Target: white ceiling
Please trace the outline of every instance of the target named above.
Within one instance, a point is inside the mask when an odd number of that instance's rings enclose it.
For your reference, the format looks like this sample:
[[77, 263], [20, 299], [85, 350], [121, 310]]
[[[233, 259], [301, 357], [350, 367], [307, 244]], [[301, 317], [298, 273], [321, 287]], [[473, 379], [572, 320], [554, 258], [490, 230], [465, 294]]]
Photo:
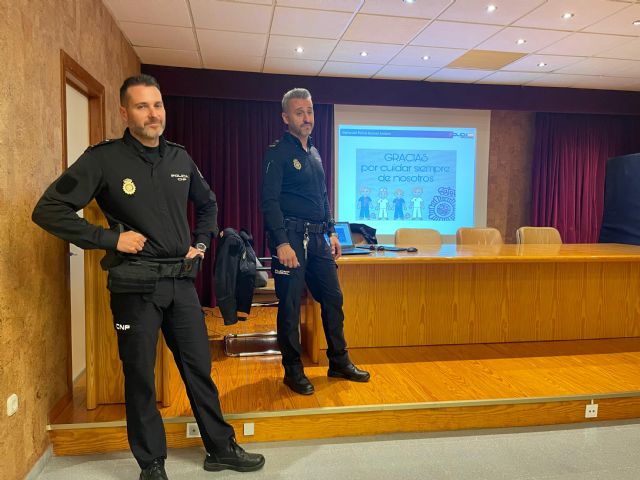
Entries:
[[[301, 75], [420, 80], [448, 82], [587, 88], [640, 91], [640, 24], [640, 0], [417, 0], [413, 3], [399, 0], [103, 0], [143, 63], [182, 67]], [[519, 52], [525, 56], [497, 70], [450, 68], [449, 64], [471, 50]], [[486, 11], [490, 2], [498, 7], [492, 14]], [[567, 12], [575, 15], [567, 20], [561, 17]], [[517, 44], [517, 39], [525, 39], [527, 43]]]

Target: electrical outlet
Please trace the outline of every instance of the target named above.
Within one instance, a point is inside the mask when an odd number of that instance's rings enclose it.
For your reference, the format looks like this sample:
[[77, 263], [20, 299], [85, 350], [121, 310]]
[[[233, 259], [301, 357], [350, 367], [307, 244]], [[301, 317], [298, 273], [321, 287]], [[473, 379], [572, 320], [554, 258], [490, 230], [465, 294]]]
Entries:
[[189, 438], [197, 438], [201, 437], [199, 429], [197, 423], [187, 423], [186, 430], [186, 437]]
[[253, 436], [255, 432], [255, 424], [252, 422], [248, 423], [244, 423], [243, 426], [243, 430], [244, 436]]
[[11, 416], [15, 414], [17, 411], [19, 407], [19, 400], [17, 395], [16, 394], [12, 394], [8, 397], [7, 401], [6, 410], [7, 416]]
[[597, 418], [598, 414], [598, 404], [590, 403], [592, 404], [587, 404], [585, 410], [585, 418]]

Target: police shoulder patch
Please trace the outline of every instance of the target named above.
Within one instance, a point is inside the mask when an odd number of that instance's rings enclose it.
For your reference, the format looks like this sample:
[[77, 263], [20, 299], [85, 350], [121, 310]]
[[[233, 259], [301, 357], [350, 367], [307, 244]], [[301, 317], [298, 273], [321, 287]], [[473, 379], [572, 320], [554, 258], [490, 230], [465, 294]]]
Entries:
[[186, 147], [180, 144], [173, 142], [167, 140], [166, 143], [169, 145], [180, 148], [184, 150], [186, 150]]
[[116, 141], [118, 139], [106, 139], [102, 141], [93, 145], [91, 145], [85, 150], [87, 151], [106, 145], [110, 144]]

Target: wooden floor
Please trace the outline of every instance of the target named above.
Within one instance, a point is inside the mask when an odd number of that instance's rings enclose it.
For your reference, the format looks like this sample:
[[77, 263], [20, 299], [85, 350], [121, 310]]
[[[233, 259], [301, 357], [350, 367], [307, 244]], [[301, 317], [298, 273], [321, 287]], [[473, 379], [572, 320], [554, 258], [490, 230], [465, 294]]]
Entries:
[[[232, 327], [223, 327], [215, 311], [208, 314], [213, 360], [212, 375], [221, 393], [220, 398], [225, 415], [235, 427], [241, 442], [328, 437], [396, 432], [443, 430], [583, 422], [585, 405], [593, 401], [599, 404], [598, 420], [640, 417], [640, 338], [577, 341], [354, 349], [349, 352], [354, 363], [372, 372], [371, 382], [363, 384], [328, 378], [326, 357], [317, 366], [307, 362], [306, 372], [317, 390], [313, 396], [296, 395], [283, 385], [279, 356], [232, 358], [223, 355], [221, 338], [224, 334], [275, 329], [275, 308], [256, 308], [249, 320]], [[83, 382], [81, 378], [74, 391], [74, 402], [52, 420], [50, 427], [56, 454], [78, 454], [127, 448], [123, 405], [103, 405], [91, 411], [85, 410]], [[199, 440], [185, 438], [185, 423], [193, 420], [183, 385], [180, 381], [171, 386], [173, 403], [160, 411], [165, 419], [169, 446], [195, 445]], [[255, 435], [244, 437], [243, 423], [255, 423]]]

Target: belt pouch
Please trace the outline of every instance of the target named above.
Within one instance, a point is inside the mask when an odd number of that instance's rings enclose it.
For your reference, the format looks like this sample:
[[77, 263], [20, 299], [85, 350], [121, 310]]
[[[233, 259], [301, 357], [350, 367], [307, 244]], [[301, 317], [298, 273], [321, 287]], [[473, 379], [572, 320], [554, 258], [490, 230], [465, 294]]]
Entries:
[[186, 278], [195, 279], [197, 275], [202, 267], [202, 259], [199, 255], [191, 259], [184, 259], [184, 263], [183, 270], [177, 278]]
[[120, 294], [121, 293], [133, 293], [140, 294], [151, 293], [155, 291], [160, 276], [158, 270], [158, 266], [146, 263], [141, 263], [134, 261], [128, 262], [126, 261], [109, 269], [107, 287], [112, 293]]

